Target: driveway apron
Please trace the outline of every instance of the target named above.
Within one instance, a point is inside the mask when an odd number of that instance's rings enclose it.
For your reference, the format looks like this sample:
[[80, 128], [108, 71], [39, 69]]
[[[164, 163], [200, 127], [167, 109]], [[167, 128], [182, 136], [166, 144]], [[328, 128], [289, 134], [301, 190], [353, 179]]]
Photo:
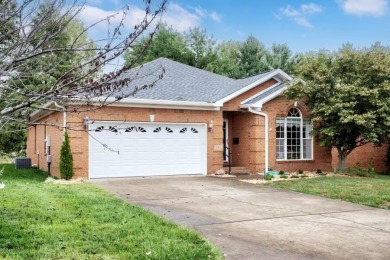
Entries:
[[222, 249], [226, 259], [386, 259], [390, 259], [390, 211], [363, 206], [290, 191], [286, 191], [240, 182], [232, 178], [222, 178], [199, 176], [188, 176], [184, 177], [159, 177], [137, 178], [99, 179], [91, 181], [120, 197], [180, 224], [196, 230]]

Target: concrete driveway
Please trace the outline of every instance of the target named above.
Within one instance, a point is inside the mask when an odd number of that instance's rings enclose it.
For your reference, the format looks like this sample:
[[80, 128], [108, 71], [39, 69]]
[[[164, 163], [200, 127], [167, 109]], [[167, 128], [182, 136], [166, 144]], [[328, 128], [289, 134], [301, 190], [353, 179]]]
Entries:
[[110, 179], [94, 180], [93, 182], [114, 193], [121, 198], [138, 205], [178, 223], [197, 230], [222, 249], [227, 259], [386, 259], [390, 259], [390, 211], [383, 210], [294, 192], [278, 190], [240, 182], [230, 178], [200, 177], [154, 177], [148, 178]]

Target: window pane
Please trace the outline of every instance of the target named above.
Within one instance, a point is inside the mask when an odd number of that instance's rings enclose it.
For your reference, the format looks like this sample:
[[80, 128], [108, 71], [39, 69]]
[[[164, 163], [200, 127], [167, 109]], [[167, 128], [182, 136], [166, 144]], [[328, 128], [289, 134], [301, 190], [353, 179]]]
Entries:
[[284, 152], [284, 139], [277, 139], [276, 142], [276, 159], [285, 159]]
[[296, 108], [291, 108], [288, 113], [288, 117], [301, 117], [300, 111]]
[[301, 149], [301, 139], [300, 135], [301, 131], [301, 119], [299, 118], [287, 118], [287, 159], [291, 159], [292, 160], [297, 159], [301, 159], [300, 153]]
[[277, 119], [276, 122], [276, 138], [284, 138], [284, 119]]
[[304, 139], [303, 142], [303, 159], [312, 159], [312, 140], [311, 138], [309, 139]]
[[303, 138], [311, 138], [310, 132], [312, 131], [312, 125], [310, 120], [303, 120], [303, 130], [302, 128], [303, 134]]

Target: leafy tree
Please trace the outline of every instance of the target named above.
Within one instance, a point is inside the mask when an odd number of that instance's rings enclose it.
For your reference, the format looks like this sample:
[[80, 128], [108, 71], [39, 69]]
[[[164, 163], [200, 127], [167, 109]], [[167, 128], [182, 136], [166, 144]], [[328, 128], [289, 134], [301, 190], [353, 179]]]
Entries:
[[[12, 87], [9, 91], [8, 96], [15, 100], [14, 104], [17, 104], [18, 100], [22, 95], [18, 92], [13, 91], [13, 89], [22, 89], [24, 92], [43, 93], [59, 80], [61, 76], [73, 67], [94, 56], [94, 51], [84, 52], [69, 52], [49, 53], [45, 55], [34, 57], [17, 67], [18, 73], [22, 73], [27, 76], [16, 79], [10, 84]], [[32, 21], [30, 30], [35, 31], [31, 40], [31, 48], [51, 48], [49, 47], [64, 48], [72, 43], [77, 48], [87, 46], [92, 50], [95, 46], [90, 41], [85, 33], [81, 33], [86, 30], [84, 26], [81, 22], [72, 19], [69, 15], [62, 17], [63, 21], [59, 20], [60, 15], [58, 10], [53, 6], [53, 2], [47, 1], [40, 5], [38, 12]], [[21, 132], [25, 129], [25, 124], [16, 122], [10, 122], [0, 134], [0, 150], [4, 153], [23, 153], [25, 145], [25, 133]], [[11, 101], [6, 102], [0, 102], [0, 110], [6, 105], [10, 106]], [[48, 33], [53, 37], [42, 37]], [[64, 23], [68, 24], [65, 28], [61, 29]], [[33, 110], [26, 110], [27, 113]]]
[[67, 131], [65, 131], [64, 136], [64, 140], [61, 147], [59, 167], [61, 178], [68, 180], [72, 178], [74, 175], [73, 162], [73, 158], [70, 145], [70, 140]]
[[272, 69], [281, 69], [286, 72], [291, 74], [294, 70], [295, 61], [296, 61], [294, 56], [292, 55], [292, 51], [290, 50], [286, 44], [273, 44], [270, 51], [267, 54], [267, 62], [268, 66]]
[[313, 134], [319, 137], [320, 144], [337, 148], [339, 163], [338, 168], [341, 173], [344, 169], [347, 157], [354, 149], [367, 143], [373, 143], [379, 145], [389, 136], [390, 122], [390, 53], [388, 48], [375, 44], [371, 48], [355, 49], [350, 45], [345, 45], [338, 51], [334, 53], [327, 52], [311, 53], [302, 58], [297, 67], [297, 72], [300, 78], [292, 83], [284, 94], [288, 97], [294, 99], [302, 98], [312, 113], [315, 127]]
[[[85, 1], [76, 0], [72, 1], [62, 0], [31, 0], [27, 1], [5, 0], [0, 0], [0, 135], [7, 135], [6, 126], [12, 123], [35, 124], [27, 119], [30, 111], [37, 108], [61, 111], [65, 108], [66, 112], [77, 113], [89, 108], [81, 105], [91, 105], [91, 100], [104, 94], [109, 96], [114, 92], [118, 92], [134, 78], [121, 78], [121, 74], [136, 64], [131, 62], [120, 68], [107, 74], [99, 73], [107, 64], [121, 56], [128, 49], [148, 30], [151, 39], [156, 31], [149, 26], [165, 11], [166, 0], [160, 0], [160, 4], [152, 4], [150, 0], [145, 1], [145, 13], [143, 18], [134, 26], [132, 31], [124, 33], [123, 27], [129, 9], [126, 5], [115, 18], [109, 16], [88, 27], [84, 27], [77, 19], [85, 6]], [[108, 29], [102, 39], [91, 39], [87, 37], [88, 31], [105, 22]], [[113, 103], [144, 88], [135, 88], [132, 92], [115, 96]], [[77, 98], [82, 104], [77, 107], [69, 108], [69, 102]], [[107, 101], [103, 100], [98, 104], [94, 103], [94, 110], [106, 105]], [[42, 106], [48, 102], [57, 106], [48, 107]], [[153, 86], [154, 82], [147, 82], [146, 85]]]
[[[149, 36], [143, 38], [136, 43], [132, 48], [128, 50], [124, 53], [125, 65], [133, 63], [140, 65], [158, 58], [163, 57], [186, 64], [194, 66], [195, 64], [195, 59], [194, 55], [191, 50], [187, 46], [185, 40], [182, 34], [172, 28], [167, 26], [166, 24], [160, 23], [156, 32], [152, 40]], [[148, 45], [148, 49], [144, 48]]]
[[207, 35], [206, 30], [198, 27], [190, 29], [188, 33], [184, 34], [186, 45], [192, 52], [194, 56], [194, 66], [198, 68], [205, 69], [207, 68], [207, 65], [216, 59], [216, 54], [214, 50], [215, 40], [211, 37]]
[[240, 61], [241, 63], [240, 54], [240, 43], [235, 41], [227, 41], [223, 42], [216, 47], [216, 59], [208, 64], [206, 69], [209, 71], [232, 78], [236, 79], [241, 77], [240, 68]]

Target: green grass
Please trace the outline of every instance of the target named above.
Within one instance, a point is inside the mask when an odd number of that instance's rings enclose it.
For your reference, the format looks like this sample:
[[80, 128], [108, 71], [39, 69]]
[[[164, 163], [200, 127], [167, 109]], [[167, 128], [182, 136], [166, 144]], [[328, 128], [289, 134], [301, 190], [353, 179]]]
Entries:
[[0, 258], [11, 259], [222, 259], [222, 254], [218, 249], [195, 232], [175, 224], [119, 199], [92, 184], [85, 183], [68, 185], [45, 183], [46, 174], [38, 170], [15, 170], [12, 165], [0, 165], [0, 171], [4, 166], [4, 174], [0, 178], [0, 182], [5, 183], [5, 188], [0, 190]]
[[386, 209], [390, 209], [390, 176], [381, 175], [377, 175], [376, 178], [365, 178], [340, 176], [330, 177], [322, 177], [310, 179], [297, 179], [293, 181], [286, 181], [275, 183], [270, 183], [265, 185], [277, 188], [285, 189], [310, 194], [318, 195], [329, 198], [342, 200], [354, 203]]

